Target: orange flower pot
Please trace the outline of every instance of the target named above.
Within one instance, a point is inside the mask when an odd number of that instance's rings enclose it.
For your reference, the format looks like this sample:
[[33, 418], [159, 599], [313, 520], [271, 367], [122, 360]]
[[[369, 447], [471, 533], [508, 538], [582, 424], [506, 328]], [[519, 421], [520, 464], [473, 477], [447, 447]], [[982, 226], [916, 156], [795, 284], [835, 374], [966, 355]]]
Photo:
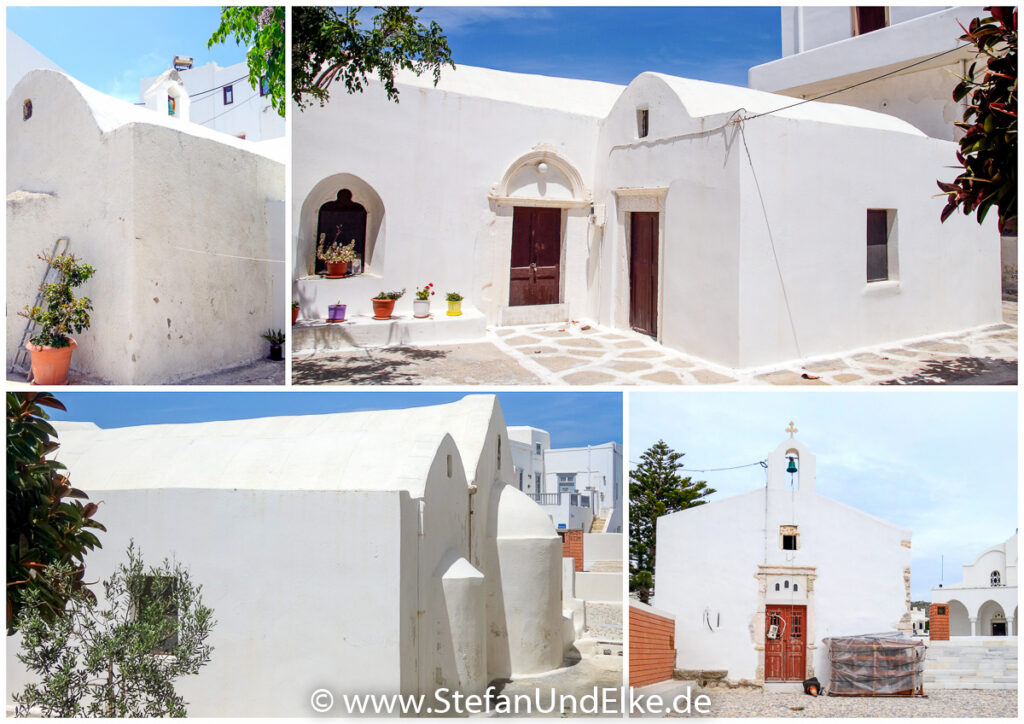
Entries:
[[392, 299], [380, 299], [374, 298], [372, 300], [374, 315], [373, 319], [382, 320], [390, 319], [392, 315], [396, 301]]
[[69, 338], [70, 345], [59, 348], [36, 345], [29, 342], [24, 346], [30, 351], [33, 383], [37, 385], [66, 385], [72, 354], [77, 345], [74, 339]]
[[293, 325], [297, 323], [300, 311], [300, 308], [293, 307], [291, 311], [292, 311], [292, 323]]
[[347, 270], [348, 262], [326, 262], [327, 275], [332, 276], [344, 276]]

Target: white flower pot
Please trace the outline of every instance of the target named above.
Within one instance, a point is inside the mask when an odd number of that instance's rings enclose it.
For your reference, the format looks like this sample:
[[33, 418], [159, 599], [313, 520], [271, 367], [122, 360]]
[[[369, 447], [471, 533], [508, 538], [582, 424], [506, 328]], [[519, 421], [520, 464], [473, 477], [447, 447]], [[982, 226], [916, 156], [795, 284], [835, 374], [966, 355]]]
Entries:
[[430, 304], [430, 299], [424, 300], [416, 299], [413, 300], [414, 310], [414, 317], [419, 318], [426, 318], [429, 316]]

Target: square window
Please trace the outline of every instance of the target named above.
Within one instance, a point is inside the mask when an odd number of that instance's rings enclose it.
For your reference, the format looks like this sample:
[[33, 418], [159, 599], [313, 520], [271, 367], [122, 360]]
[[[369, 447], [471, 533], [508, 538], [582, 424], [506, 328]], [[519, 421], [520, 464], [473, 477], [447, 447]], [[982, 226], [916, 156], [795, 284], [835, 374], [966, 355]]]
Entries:
[[223, 99], [224, 105], [233, 104], [233, 85], [226, 85], [223, 90]]
[[939, 615], [946, 615], [946, 607], [942, 606], [938, 606], [936, 610], [936, 614]]
[[797, 550], [797, 535], [782, 535], [782, 550]]
[[648, 136], [649, 128], [649, 108], [641, 108], [637, 110], [637, 138], [644, 138]]

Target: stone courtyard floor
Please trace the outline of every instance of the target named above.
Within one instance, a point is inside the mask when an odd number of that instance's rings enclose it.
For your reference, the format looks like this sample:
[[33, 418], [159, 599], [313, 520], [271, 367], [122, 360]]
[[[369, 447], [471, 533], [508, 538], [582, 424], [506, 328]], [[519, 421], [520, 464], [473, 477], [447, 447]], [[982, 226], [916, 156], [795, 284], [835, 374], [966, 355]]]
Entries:
[[[533, 711], [529, 713], [521, 710], [516, 714], [494, 713], [499, 717], [513, 716], [552, 717], [587, 716], [620, 717], [622, 677], [623, 673], [623, 656], [580, 656], [575, 654], [567, 657], [563, 667], [543, 675], [522, 678], [507, 682], [493, 682], [499, 689], [497, 697], [509, 697], [510, 703], [518, 695], [525, 695], [539, 701], [541, 706], [546, 712]], [[612, 710], [602, 714], [587, 713], [578, 709], [574, 712], [571, 706], [559, 707], [562, 695], [574, 697], [578, 701], [585, 696], [594, 694], [595, 688], [609, 690], [606, 701], [610, 703]], [[554, 711], [550, 711], [552, 704], [552, 689], [555, 697]]]
[[434, 385], [463, 384], [504, 385], [681, 385], [706, 384], [836, 385], [915, 384], [1016, 384], [1017, 372], [1017, 302], [1003, 302], [1003, 322], [962, 333], [862, 350], [833, 357], [767, 369], [737, 372], [666, 348], [645, 335], [580, 323], [535, 325], [490, 329], [481, 341], [428, 347], [365, 348], [333, 352], [301, 353], [292, 357], [293, 384], [399, 384]]
[[[171, 384], [192, 386], [197, 385], [285, 385], [285, 363], [261, 359], [248, 364], [186, 379]], [[90, 377], [71, 369], [68, 379], [69, 385], [104, 385], [111, 384], [101, 379]], [[25, 380], [24, 372], [15, 373], [7, 372], [8, 388], [31, 387]]]
[[932, 717], [936, 718], [979, 717], [1017, 718], [1017, 690], [926, 690], [925, 698], [883, 697], [812, 697], [799, 693], [765, 693], [759, 690], [745, 689], [698, 689], [693, 682], [673, 681], [642, 688], [642, 693], [656, 693], [666, 700], [685, 692], [688, 685], [692, 686], [691, 700], [701, 693], [707, 693], [712, 700], [709, 714], [681, 714], [668, 716], [743, 717], [773, 718], [790, 717], [829, 717], [852, 718], [880, 717], [911, 718]]

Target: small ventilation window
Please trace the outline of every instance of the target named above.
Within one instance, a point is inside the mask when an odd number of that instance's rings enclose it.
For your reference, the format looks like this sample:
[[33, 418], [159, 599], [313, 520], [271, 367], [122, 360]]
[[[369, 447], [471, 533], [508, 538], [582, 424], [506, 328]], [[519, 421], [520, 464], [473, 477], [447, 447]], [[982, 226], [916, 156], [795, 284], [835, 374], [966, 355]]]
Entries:
[[991, 572], [990, 576], [990, 580], [991, 586], [996, 587], [1001, 586], [1001, 573], [997, 570]]
[[777, 583], [775, 585], [775, 591], [780, 591], [780, 585], [781, 584]]
[[784, 588], [788, 589], [790, 585], [790, 583], [787, 579], [785, 582], [784, 580]]
[[936, 615], [943, 616], [947, 615], [946, 614], [946, 607], [944, 606], [937, 606], [936, 611]]
[[497, 453], [496, 457], [497, 467], [499, 470], [501, 469], [502, 457], [501, 439], [500, 434], [497, 439]]
[[644, 138], [648, 136], [649, 130], [649, 108], [641, 108], [637, 110], [637, 134], [638, 138]]
[[453, 460], [452, 455], [446, 455], [447, 478], [451, 478], [453, 474]]
[[792, 591], [796, 592], [798, 591], [798, 584], [794, 583]]
[[31, 118], [33, 111], [33, 107], [31, 99], [26, 99], [23, 103], [23, 120], [27, 120]]
[[782, 550], [797, 550], [797, 539], [796, 535], [782, 535]]

